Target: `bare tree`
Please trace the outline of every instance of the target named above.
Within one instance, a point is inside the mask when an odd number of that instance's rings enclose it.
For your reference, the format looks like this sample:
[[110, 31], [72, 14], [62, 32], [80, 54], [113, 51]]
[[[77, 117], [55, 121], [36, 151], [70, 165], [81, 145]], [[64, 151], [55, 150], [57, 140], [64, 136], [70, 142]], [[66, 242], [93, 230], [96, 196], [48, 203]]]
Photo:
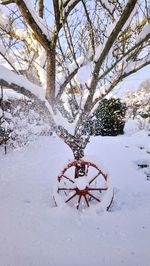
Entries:
[[[0, 53], [15, 72], [18, 78], [18, 68], [11, 58], [15, 55], [21, 70], [26, 65], [27, 70], [36, 72], [39, 77], [40, 84], [46, 89], [46, 99], [41, 99], [25, 84], [16, 83], [8, 81], [6, 78], [0, 77], [0, 84], [18, 91], [35, 99], [48, 115], [53, 129], [65, 142], [72, 150], [75, 158], [82, 158], [84, 154], [84, 150], [89, 140], [89, 136], [83, 137], [83, 128], [90, 114], [96, 107], [99, 102], [121, 81], [127, 77], [150, 63], [150, 14], [148, 1], [136, 0], [130, 0], [126, 1], [118, 0], [55, 0], [51, 1], [51, 8], [42, 0], [36, 0], [34, 7], [30, 0], [1, 0], [1, 5], [7, 17], [8, 22], [3, 23], [0, 19], [0, 31], [2, 43], [4, 48]], [[56, 121], [58, 113], [67, 118], [72, 124], [72, 132], [70, 132]], [[69, 90], [68, 111], [63, 103], [63, 100], [67, 90]]]

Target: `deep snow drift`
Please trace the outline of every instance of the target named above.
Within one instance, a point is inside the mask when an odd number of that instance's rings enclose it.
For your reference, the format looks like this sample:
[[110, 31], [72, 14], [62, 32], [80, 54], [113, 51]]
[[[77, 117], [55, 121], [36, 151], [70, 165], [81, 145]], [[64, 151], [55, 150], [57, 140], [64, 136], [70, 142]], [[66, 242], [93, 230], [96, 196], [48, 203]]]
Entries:
[[149, 138], [147, 132], [139, 132], [131, 136], [107, 137], [93, 137], [86, 150], [86, 154], [92, 156], [96, 156], [99, 164], [100, 162], [109, 174], [111, 183], [114, 187], [115, 197], [112, 208], [109, 212], [103, 212], [97, 213], [89, 208], [87, 211], [82, 212], [74, 210], [69, 207], [53, 207], [52, 193], [57, 174], [62, 170], [63, 166], [72, 155], [68, 147], [61, 141], [55, 137], [40, 137], [37, 141], [26, 147], [19, 150], [11, 151], [5, 156], [2, 147], [0, 149], [0, 266], [7, 266], [100, 266], [118, 266], [122, 265], [127, 266], [149, 266], [150, 256], [149, 250], [150, 236], [150, 182], [148, 178], [149, 167], [141, 168], [137, 165], [143, 164], [150, 165], [149, 157], [150, 149], [148, 145]]

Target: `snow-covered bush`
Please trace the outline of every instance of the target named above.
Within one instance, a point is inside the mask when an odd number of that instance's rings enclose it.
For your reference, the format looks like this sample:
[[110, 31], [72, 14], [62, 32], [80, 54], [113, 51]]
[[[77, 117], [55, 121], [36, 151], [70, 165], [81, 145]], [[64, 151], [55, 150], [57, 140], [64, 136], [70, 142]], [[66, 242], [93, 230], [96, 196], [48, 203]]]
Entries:
[[[9, 101], [5, 101], [4, 107], [3, 116], [0, 120], [0, 124], [3, 125], [4, 130], [3, 130], [1, 125], [0, 129], [9, 133], [10, 133], [11, 130], [11, 137], [8, 142], [8, 146], [9, 145], [13, 147], [16, 147], [24, 145], [33, 140], [37, 137], [35, 136], [44, 135], [49, 135], [51, 134], [51, 130], [48, 122], [46, 117], [41, 112], [37, 106], [35, 106], [34, 101], [32, 101], [26, 98], [22, 99], [10, 99]], [[1, 123], [2, 119], [4, 123]]]
[[0, 99], [0, 145], [5, 144], [5, 153], [6, 151], [6, 146], [7, 142], [11, 139], [11, 134], [13, 130], [12, 122], [11, 121], [11, 117], [10, 113], [6, 111], [7, 107], [7, 102], [4, 103], [3, 98], [2, 96]]

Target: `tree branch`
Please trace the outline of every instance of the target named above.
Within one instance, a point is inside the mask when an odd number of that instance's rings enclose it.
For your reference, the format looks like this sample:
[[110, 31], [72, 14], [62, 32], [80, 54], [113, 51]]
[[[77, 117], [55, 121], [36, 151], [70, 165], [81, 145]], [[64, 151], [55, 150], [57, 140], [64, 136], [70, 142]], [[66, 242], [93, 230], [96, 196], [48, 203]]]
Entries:
[[95, 45], [94, 36], [94, 32], [92, 22], [89, 15], [86, 5], [84, 0], [82, 0], [82, 2], [85, 12], [87, 19], [89, 31], [89, 34], [90, 38], [93, 51], [93, 54], [95, 54]]
[[83, 157], [83, 151], [88, 142], [88, 139], [78, 139], [76, 138], [72, 135], [65, 129], [61, 126], [57, 126], [51, 114], [50, 109], [49, 103], [45, 100], [43, 101], [33, 93], [29, 90], [24, 87], [17, 84], [13, 82], [9, 82], [2, 78], [0, 78], [0, 85], [5, 89], [9, 88], [30, 98], [34, 100], [35, 104], [39, 107], [42, 112], [44, 112], [49, 120], [51, 128], [68, 146], [72, 149], [75, 157], [81, 158], [80, 156], [82, 155]]
[[131, 70], [127, 72], [126, 73], [124, 69], [124, 72], [120, 75], [112, 82], [111, 83], [110, 87], [107, 87], [109, 88], [105, 90], [105, 91], [100, 97], [96, 98], [92, 105], [93, 106], [92, 109], [95, 105], [95, 104], [101, 100], [112, 91], [115, 86], [127, 77], [135, 73], [144, 67], [150, 64], [150, 60], [148, 61], [147, 61], [138, 65], [138, 67], [136, 67]]
[[107, 68], [105, 72], [100, 76], [99, 77], [98, 79], [100, 80], [102, 79], [108, 74], [115, 68], [117, 64], [126, 59], [127, 60], [129, 60], [130, 56], [131, 58], [132, 56], [135, 52], [136, 49], [140, 48], [140, 45], [141, 47], [144, 43], [145, 42], [149, 40], [150, 38], [150, 33], [148, 33], [145, 37], [145, 38], [141, 40], [134, 45], [134, 47], [132, 47], [126, 52], [117, 60], [116, 61], [115, 63], [110, 66], [112, 67]]
[[7, 5], [13, 3], [15, 3], [15, 0], [1, 0], [0, 4]]
[[17, 92], [22, 94], [27, 97], [34, 100], [37, 105], [40, 109], [44, 111], [44, 114], [45, 112], [49, 120], [52, 127], [53, 128], [57, 127], [56, 126], [55, 122], [51, 114], [50, 113], [50, 112], [45, 104], [45, 101], [40, 100], [37, 96], [30, 91], [24, 87], [23, 86], [19, 86], [19, 85], [12, 82], [12, 83], [7, 81], [4, 79], [0, 78], [0, 85], [4, 87], [4, 89], [10, 88], [11, 89]]
[[71, 0], [69, 2], [68, 0], [66, 5], [66, 2], [63, 6], [64, 10], [65, 8], [66, 10], [64, 13], [63, 19], [63, 23], [65, 23], [66, 20], [70, 13], [74, 8], [81, 0], [74, 0], [71, 4]]
[[69, 83], [78, 71], [78, 68], [75, 69], [75, 70], [68, 75], [65, 79], [65, 80], [60, 87], [59, 91], [56, 97], [56, 101], [60, 101], [58, 100], [60, 99], [65, 88]]
[[117, 85], [123, 80], [127, 77], [135, 73], [144, 67], [148, 65], [150, 65], [150, 58], [149, 60], [140, 64], [135, 68], [134, 68], [127, 72], [125, 72], [125, 70], [122, 72], [121, 73], [117, 78], [112, 81], [111, 82], [110, 86], [108, 86], [108, 88], [98, 97], [90, 104], [90, 109], [88, 111], [84, 111], [80, 116], [76, 126], [75, 133], [76, 135], [81, 136], [82, 136], [82, 131], [81, 132], [80, 128], [82, 129], [83, 123], [85, 124], [88, 119], [89, 115], [90, 114], [94, 111], [91, 110], [95, 110], [96, 107], [98, 103], [99, 102], [114, 89], [116, 85]]
[[[113, 15], [115, 8], [114, 6], [112, 11], [110, 11], [110, 10], [105, 3], [106, 2], [104, 2], [101, 0], [97, 0], [103, 8], [107, 11], [109, 15], [113, 18]], [[109, 3], [109, 4], [113, 5], [110, 3]]]
[[[46, 35], [42, 30], [40, 26], [38, 24], [31, 12], [24, 1], [22, 0], [14, 0], [14, 1], [17, 5], [24, 19], [31, 28], [33, 30], [36, 40], [47, 50], [51, 49], [50, 48], [51, 43], [47, 36]], [[44, 29], [47, 30], [45, 25], [42, 26], [46, 28]]]
[[57, 29], [58, 33], [59, 31], [61, 26], [60, 19], [60, 11], [59, 4], [59, 0], [53, 0], [54, 11], [55, 15], [55, 22]]
[[38, 9], [39, 17], [43, 18], [44, 14], [44, 0], [38, 0]]
[[7, 54], [3, 54], [0, 50], [0, 55], [5, 59], [3, 60], [7, 60], [6, 61], [16, 73], [18, 73], [14, 66], [9, 59], [8, 60]]
[[95, 90], [99, 79], [98, 78], [100, 69], [104, 61], [110, 50], [118, 35], [121, 30], [129, 17], [135, 6], [137, 2], [137, 0], [129, 0], [119, 20], [116, 25], [107, 41], [103, 50], [99, 58], [95, 64], [95, 68], [94, 68], [92, 80], [91, 79], [90, 91], [89, 95], [85, 104], [85, 110], [91, 109], [90, 108], [90, 102], [92, 101]]

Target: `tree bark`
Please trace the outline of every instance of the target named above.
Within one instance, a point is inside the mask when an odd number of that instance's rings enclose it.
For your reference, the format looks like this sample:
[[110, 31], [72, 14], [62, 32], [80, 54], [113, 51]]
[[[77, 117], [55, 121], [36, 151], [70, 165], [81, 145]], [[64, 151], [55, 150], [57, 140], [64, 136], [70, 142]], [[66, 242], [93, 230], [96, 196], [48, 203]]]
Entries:
[[14, 0], [18, 7], [25, 21], [30, 27], [34, 33], [36, 40], [42, 45], [45, 50], [49, 50], [49, 48], [51, 44], [51, 42], [48, 37], [44, 34], [42, 30], [37, 23], [33, 16], [31, 12], [28, 8], [25, 2], [21, 0]]
[[68, 131], [63, 128], [60, 126], [59, 126], [57, 131], [57, 135], [69, 146], [73, 153], [75, 159], [78, 160], [84, 157], [84, 151], [89, 141], [89, 137], [85, 138], [71, 135]]
[[44, 0], [39, 0], [38, 3], [38, 12], [40, 17], [43, 18], [44, 14]]
[[85, 142], [83, 138], [81, 138], [79, 139], [73, 136], [71, 143], [64, 142], [70, 147], [70, 148], [72, 151], [75, 159], [78, 160], [82, 159], [84, 156], [84, 152], [87, 145], [88, 141]]
[[55, 50], [54, 48], [47, 51], [46, 69], [46, 98], [51, 105], [53, 109], [54, 108], [55, 100], [55, 84], [56, 68], [55, 63], [56, 61]]

